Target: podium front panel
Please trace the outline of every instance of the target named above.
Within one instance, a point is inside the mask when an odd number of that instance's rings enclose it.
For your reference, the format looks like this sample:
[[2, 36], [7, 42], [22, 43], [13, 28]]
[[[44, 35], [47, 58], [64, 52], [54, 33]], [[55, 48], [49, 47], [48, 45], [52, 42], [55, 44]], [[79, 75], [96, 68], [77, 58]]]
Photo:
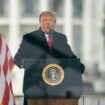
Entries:
[[[64, 58], [60, 59], [50, 58], [44, 59], [40, 58], [42, 59], [24, 59], [24, 69], [25, 69], [23, 90], [25, 95], [30, 98], [73, 98], [80, 97], [82, 93], [83, 87], [82, 79], [81, 68], [80, 60], [79, 59], [69, 58]], [[63, 69], [64, 73], [64, 78], [62, 82], [60, 84], [52, 86], [47, 84], [43, 79], [43, 78], [42, 74], [44, 69], [47, 65], [52, 65], [50, 64], [55, 64], [60, 66]], [[54, 72], [53, 73], [54, 75]]]

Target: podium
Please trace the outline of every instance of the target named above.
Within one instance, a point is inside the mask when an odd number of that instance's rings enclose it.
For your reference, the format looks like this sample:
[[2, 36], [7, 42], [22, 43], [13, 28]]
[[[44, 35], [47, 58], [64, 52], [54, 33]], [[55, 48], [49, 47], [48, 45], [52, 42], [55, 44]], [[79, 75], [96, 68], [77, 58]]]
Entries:
[[28, 105], [78, 105], [78, 99], [36, 99], [32, 100], [34, 99], [29, 99], [28, 101]]
[[[28, 99], [28, 103], [29, 105], [33, 105], [33, 103], [37, 103], [35, 105], [72, 105], [77, 105], [78, 101], [78, 98], [81, 96], [83, 88], [82, 78], [81, 69], [81, 64], [79, 59], [69, 58], [63, 58], [59, 59], [53, 58], [45, 58], [47, 59], [42, 58], [40, 59], [24, 59], [24, 67], [25, 71], [24, 78], [23, 90], [24, 94]], [[55, 72], [57, 70], [58, 70], [56, 73], [55, 75]], [[61, 77], [61, 82], [59, 82]], [[52, 73], [52, 76], [49, 75]], [[63, 73], [63, 77], [62, 75]], [[46, 74], [43, 74], [44, 73]], [[73, 101], [74, 100], [76, 101]]]

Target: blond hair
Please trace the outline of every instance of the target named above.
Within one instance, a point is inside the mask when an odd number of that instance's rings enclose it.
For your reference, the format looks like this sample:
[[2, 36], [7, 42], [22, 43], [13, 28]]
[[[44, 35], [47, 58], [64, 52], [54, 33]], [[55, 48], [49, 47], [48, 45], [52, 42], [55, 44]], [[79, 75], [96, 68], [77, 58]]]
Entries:
[[41, 17], [45, 16], [46, 15], [53, 17], [55, 20], [56, 23], [56, 13], [51, 11], [44, 11], [40, 13], [39, 17], [39, 21], [41, 21]]

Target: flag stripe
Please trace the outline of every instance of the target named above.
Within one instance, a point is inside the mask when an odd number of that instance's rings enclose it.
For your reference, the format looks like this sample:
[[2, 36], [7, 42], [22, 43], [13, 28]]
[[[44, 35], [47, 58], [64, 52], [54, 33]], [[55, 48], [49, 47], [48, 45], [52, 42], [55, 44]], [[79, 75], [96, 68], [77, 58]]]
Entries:
[[5, 56], [4, 66], [3, 64], [3, 69], [5, 77], [6, 77], [8, 69], [8, 62], [7, 53]]
[[5, 94], [3, 97], [3, 102], [2, 100], [3, 105], [8, 105], [9, 99], [9, 89], [8, 84], [9, 83], [5, 82], [6, 86], [5, 85], [5, 90], [4, 94]]
[[[0, 34], [0, 53], [1, 55], [1, 51], [2, 41], [1, 32]], [[1, 65], [0, 66], [0, 77], [1, 75]], [[1, 60], [0, 59], [0, 64], [1, 64]]]
[[5, 41], [3, 39], [0, 33], [0, 104], [5, 105], [15, 105], [15, 100], [12, 87], [11, 72], [11, 70], [14, 64], [13, 60], [7, 45]]
[[5, 89], [5, 79], [3, 71], [1, 71], [0, 84], [0, 102], [2, 102], [3, 97]]
[[2, 40], [1, 33], [0, 36], [0, 54], [1, 52]]

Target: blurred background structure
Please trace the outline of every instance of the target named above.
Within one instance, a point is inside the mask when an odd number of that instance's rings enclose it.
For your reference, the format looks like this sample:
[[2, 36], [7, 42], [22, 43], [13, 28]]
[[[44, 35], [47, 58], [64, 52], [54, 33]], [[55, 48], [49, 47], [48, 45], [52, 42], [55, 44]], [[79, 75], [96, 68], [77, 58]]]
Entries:
[[[39, 27], [38, 24], [38, 17], [41, 11], [47, 10], [51, 10], [56, 12], [57, 14], [57, 22], [56, 31], [58, 31], [66, 34], [68, 39], [68, 42], [71, 46], [74, 52], [77, 56], [81, 58], [82, 62], [85, 64], [86, 68], [85, 72], [83, 76], [84, 86], [84, 94], [105, 94], [105, 0], [0, 0], [0, 31], [7, 42], [11, 52], [13, 56], [14, 56], [18, 49], [23, 36], [25, 33], [33, 31]], [[14, 69], [13, 76], [14, 90], [16, 95], [21, 95], [22, 93], [22, 84], [24, 72], [24, 70], [19, 70], [19, 68], [15, 67]]]

